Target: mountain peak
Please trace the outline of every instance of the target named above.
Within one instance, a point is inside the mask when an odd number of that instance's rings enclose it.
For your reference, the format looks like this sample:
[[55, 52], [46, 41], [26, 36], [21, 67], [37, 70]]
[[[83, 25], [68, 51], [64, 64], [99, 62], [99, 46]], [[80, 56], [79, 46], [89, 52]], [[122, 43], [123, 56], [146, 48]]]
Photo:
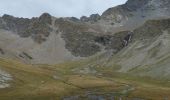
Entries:
[[52, 24], [52, 16], [48, 13], [43, 13], [39, 18], [40, 21], [42, 22], [42, 21], [49, 24]]
[[125, 5], [122, 6], [124, 6], [131, 10], [136, 10], [144, 6], [149, 2], [152, 0], [128, 0]]

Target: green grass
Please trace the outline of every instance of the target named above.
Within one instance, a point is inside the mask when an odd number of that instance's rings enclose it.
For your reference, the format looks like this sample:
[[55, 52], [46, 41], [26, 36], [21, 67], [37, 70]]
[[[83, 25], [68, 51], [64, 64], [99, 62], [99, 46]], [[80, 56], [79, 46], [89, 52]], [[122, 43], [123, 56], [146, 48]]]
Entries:
[[[91, 91], [102, 94], [106, 94], [112, 92], [118, 91], [122, 91], [124, 90], [126, 85], [129, 85], [135, 88], [134, 90], [124, 94], [125, 98], [132, 98], [137, 97], [149, 99], [154, 100], [160, 100], [165, 97], [168, 97], [170, 94], [170, 83], [166, 82], [167, 81], [155, 80], [148, 77], [143, 77], [133, 76], [128, 74], [122, 73], [118, 73], [114, 71], [114, 65], [110, 67], [93, 67], [102, 75], [93, 74], [95, 75], [85, 75], [77, 74], [71, 69], [80, 68], [84, 66], [88, 63], [92, 63], [96, 60], [95, 56], [92, 60], [86, 60], [71, 62], [64, 63], [56, 65], [31, 65], [22, 63], [17, 61], [4, 59], [0, 59], [0, 69], [3, 70], [7, 71], [9, 73], [13, 76], [13, 81], [10, 82], [11, 86], [9, 88], [3, 89], [0, 90], [0, 100], [59, 100], [64, 97], [67, 96], [80, 94], [80, 95], [87, 91]], [[55, 75], [59, 77], [58, 79], [54, 79], [53, 76]]]

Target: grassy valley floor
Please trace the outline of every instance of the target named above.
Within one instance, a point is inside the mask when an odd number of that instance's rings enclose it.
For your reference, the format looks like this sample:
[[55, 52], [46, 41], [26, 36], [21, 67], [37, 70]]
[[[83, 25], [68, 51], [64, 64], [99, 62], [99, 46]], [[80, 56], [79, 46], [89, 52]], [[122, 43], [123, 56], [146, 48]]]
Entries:
[[100, 98], [104, 98], [107, 100], [112, 100], [113, 98], [116, 100], [122, 99], [123, 100], [170, 100], [170, 83], [166, 80], [155, 80], [150, 78], [144, 77], [139, 77], [121, 73], [115, 73], [112, 68], [104, 67], [96, 68], [97, 73], [85, 74], [78, 73], [74, 69], [80, 68], [80, 67], [85, 65], [88, 62], [84, 61], [71, 62], [55, 65], [35, 65], [25, 64], [17, 61], [4, 59], [0, 59], [0, 69], [5, 71], [12, 75], [13, 80], [10, 83], [10, 87], [2, 89], [0, 89], [0, 100], [96, 100], [100, 100]]

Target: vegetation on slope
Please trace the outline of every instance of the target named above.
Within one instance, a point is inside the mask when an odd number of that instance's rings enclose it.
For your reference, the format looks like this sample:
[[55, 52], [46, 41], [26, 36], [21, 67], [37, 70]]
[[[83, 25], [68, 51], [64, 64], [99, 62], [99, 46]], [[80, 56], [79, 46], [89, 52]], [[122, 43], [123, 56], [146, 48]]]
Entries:
[[[79, 74], [74, 72], [73, 69], [80, 67], [89, 62], [89, 63], [92, 61], [87, 61], [69, 62], [61, 64], [55, 65], [29, 65], [16, 61], [4, 59], [0, 59], [0, 68], [10, 73], [13, 77], [13, 81], [11, 81], [11, 85], [9, 88], [3, 89], [0, 90], [0, 99], [5, 100], [41, 100], [61, 100], [65, 97], [73, 96], [78, 94], [82, 96], [82, 98], [87, 91], [91, 91], [95, 94], [99, 94], [104, 95], [108, 93], [117, 92], [115, 98], [119, 98], [120, 96], [123, 98], [141, 98], [148, 99], [159, 100], [169, 96], [170, 90], [170, 84], [157, 80], [153, 80], [149, 78], [141, 78], [124, 74], [117, 73], [112, 71], [113, 70], [107, 70], [107, 66], [106, 68], [103, 67], [96, 69], [98, 73], [102, 73], [100, 75], [94, 74]], [[127, 86], [131, 86], [132, 88], [131, 89], [127, 91]]]

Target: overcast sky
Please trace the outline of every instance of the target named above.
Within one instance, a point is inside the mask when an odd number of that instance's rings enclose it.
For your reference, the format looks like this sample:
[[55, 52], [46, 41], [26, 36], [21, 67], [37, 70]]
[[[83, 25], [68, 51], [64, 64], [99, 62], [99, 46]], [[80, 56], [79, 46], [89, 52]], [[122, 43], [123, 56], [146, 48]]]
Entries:
[[0, 13], [1, 17], [3, 14], [8, 14], [19, 17], [33, 17], [41, 15], [43, 12], [47, 12], [54, 16], [59, 17], [69, 17], [73, 16], [75, 17], [79, 17], [83, 15], [89, 16], [90, 14], [97, 13], [102, 14], [102, 12], [111, 7], [125, 3], [128, 0], [0, 0]]

